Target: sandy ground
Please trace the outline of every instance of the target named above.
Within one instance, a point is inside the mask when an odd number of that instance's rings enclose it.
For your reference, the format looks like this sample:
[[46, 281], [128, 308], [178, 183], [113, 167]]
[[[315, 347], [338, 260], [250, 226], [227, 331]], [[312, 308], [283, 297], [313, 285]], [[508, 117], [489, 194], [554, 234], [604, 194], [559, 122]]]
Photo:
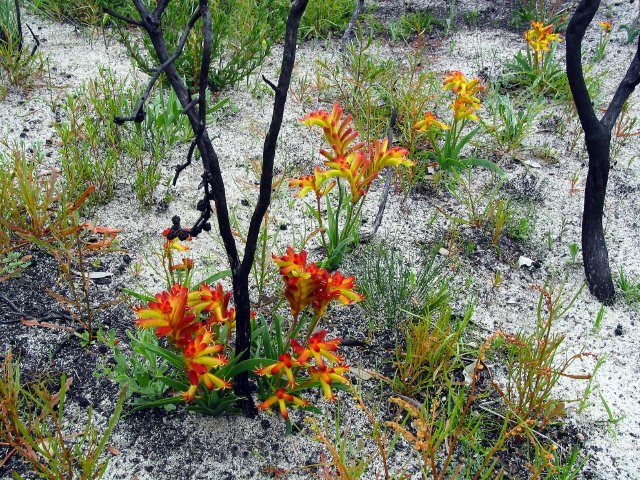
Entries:
[[[547, 145], [557, 153], [558, 162], [552, 165], [525, 154], [530, 165], [514, 162], [505, 165], [510, 182], [517, 184], [525, 177], [536, 177], [541, 200], [536, 205], [536, 221], [532, 236], [522, 247], [522, 254], [542, 264], [538, 269], [519, 268], [515, 257], [501, 262], [490, 249], [480, 246], [475, 255], [463, 259], [462, 275], [476, 294], [458, 296], [458, 307], [473, 299], [475, 303], [474, 322], [489, 333], [501, 325], [507, 331], [529, 330], [534, 324], [537, 295], [528, 288], [532, 283], [542, 284], [551, 277], [566, 278], [567, 289], [575, 289], [583, 280], [582, 268], [569, 265], [568, 244], [579, 243], [582, 192], [570, 193], [570, 174], [575, 173], [583, 180], [586, 176], [586, 156], [580, 139], [574, 149], [570, 147], [579, 127], [561, 107], [545, 105], [538, 124], [525, 143], [532, 147]], [[263, 416], [261, 421], [238, 418], [209, 418], [188, 414], [169, 416], [154, 412], [123, 418], [110, 442], [120, 453], [111, 459], [106, 479], [255, 478], [268, 471], [267, 467], [293, 468], [289, 478], [310, 478], [301, 466], [320, 462], [318, 445], [305, 435], [283, 436], [277, 417]], [[640, 341], [634, 333], [639, 311], [621, 301], [607, 308], [600, 333], [594, 333], [594, 323], [600, 304], [585, 290], [571, 310], [553, 328], [566, 336], [567, 355], [587, 350], [607, 359], [594, 381], [589, 407], [579, 412], [570, 405], [566, 423], [577, 428], [589, 459], [582, 478], [617, 479], [640, 479], [640, 404], [637, 394], [637, 373], [640, 369]], [[42, 52], [48, 59], [49, 83], [61, 88], [37, 88], [26, 96], [13, 91], [0, 105], [0, 126], [0, 139], [40, 143], [54, 137], [52, 103], [65, 92], [69, 92], [97, 74], [98, 66], [109, 66], [119, 75], [127, 75], [132, 68], [122, 48], [115, 41], [30, 16], [26, 18], [42, 41]], [[242, 206], [241, 198], [255, 199], [256, 191], [248, 190], [242, 180], [251, 176], [246, 160], [259, 158], [271, 106], [268, 98], [255, 96], [245, 84], [228, 93], [234, 108], [212, 130], [215, 147], [223, 165], [230, 205], [245, 224], [252, 209]], [[640, 239], [637, 235], [640, 179], [639, 144], [632, 136], [623, 148], [611, 172], [606, 210], [607, 242], [613, 271], [623, 269], [630, 278], [640, 278]], [[459, 69], [471, 76], [482, 73], [492, 78], [522, 45], [520, 34], [488, 28], [478, 29], [462, 27], [432, 53], [432, 68], [437, 72]], [[187, 225], [194, 218], [195, 186], [200, 181], [198, 168], [190, 168], [181, 176], [174, 200], [165, 212], [133, 210], [126, 191], [96, 215], [101, 223], [126, 229], [122, 239], [135, 263], [144, 256], [147, 236], [168, 226], [171, 215], [180, 214]], [[378, 237], [395, 241], [407, 252], [407, 262], [416, 250], [416, 242], [438, 242], [445, 236], [449, 222], [440, 215], [433, 224], [427, 224], [439, 205], [451, 205], [442, 195], [412, 197], [407, 203], [397, 194], [391, 197]], [[305, 112], [329, 105], [316, 102], [301, 104], [293, 94], [288, 104], [277, 160], [279, 167], [313, 164], [312, 155], [320, 143], [296, 122]], [[615, 27], [606, 57], [596, 68], [603, 79], [603, 99], [609, 99], [635, 50], [623, 42], [626, 34]], [[273, 202], [273, 223], [293, 226], [281, 233], [278, 243], [283, 246], [304, 233], [298, 210], [290, 209], [290, 193], [285, 191]], [[333, 57], [324, 42], [311, 42], [300, 47], [294, 81], [314, 74], [315, 60]], [[194, 243], [195, 255], [221, 267], [225, 262], [219, 242], [202, 239]], [[629, 23], [638, 10], [625, 2], [609, 2], [596, 19], [605, 19], [605, 13], [611, 10], [614, 25]], [[350, 413], [343, 419], [352, 432], [365, 433], [367, 424], [345, 395], [339, 408]], [[563, 382], [558, 395], [569, 399], [578, 397], [586, 386], [583, 382]], [[274, 79], [281, 50], [277, 47], [260, 72]], [[398, 450], [394, 461], [418, 474], [409, 450]], [[382, 55], [401, 56], [407, 47], [383, 43], [377, 47]], [[494, 4], [482, 1], [468, 4], [490, 18]], [[365, 216], [372, 219], [377, 208], [378, 189], [367, 204]], [[183, 147], [164, 163], [167, 172], [185, 156]], [[96, 411], [108, 414], [113, 398], [97, 399]], [[380, 2], [382, 11], [399, 12], [403, 2]], [[558, 135], [546, 126], [555, 123], [566, 123], [566, 133]], [[498, 289], [492, 287], [493, 272], [500, 271], [504, 280]], [[602, 398], [620, 422], [610, 425]], [[593, 48], [598, 33], [591, 29], [585, 47]], [[586, 361], [577, 368], [583, 373], [591, 371], [595, 363]], [[152, 289], [157, 283], [151, 275], [141, 281]], [[163, 425], [162, 429], [145, 430], [146, 422]], [[638, 114], [637, 94], [632, 100], [632, 114]], [[410, 7], [418, 8], [431, 2], [408, 2]], [[549, 232], [554, 241], [550, 249], [546, 244]], [[344, 314], [359, 315], [354, 308]]]

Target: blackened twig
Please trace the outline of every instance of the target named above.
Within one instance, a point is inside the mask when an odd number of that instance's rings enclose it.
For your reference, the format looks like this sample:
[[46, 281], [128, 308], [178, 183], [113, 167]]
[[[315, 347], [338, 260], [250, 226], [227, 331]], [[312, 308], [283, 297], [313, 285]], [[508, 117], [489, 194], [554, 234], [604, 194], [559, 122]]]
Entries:
[[167, 68], [173, 64], [183, 50], [191, 30], [201, 15], [201, 11], [198, 9], [190, 19], [181, 36], [176, 49], [172, 55], [155, 70], [154, 74], [150, 80], [145, 91], [140, 98], [131, 116], [125, 117], [115, 117], [114, 121], [117, 125], [121, 125], [127, 122], [135, 122], [140, 123], [145, 119], [144, 105], [160, 76]]
[[263, 81], [269, 85], [272, 89], [273, 91], [277, 93], [278, 91], [277, 86], [272, 82], [264, 75], [262, 75], [262, 77]]
[[[372, 240], [380, 226], [387, 203], [391, 185], [392, 171], [391, 167], [386, 167], [386, 173], [385, 184], [383, 193], [373, 225], [372, 230], [369, 234], [363, 237], [362, 242], [366, 243]], [[397, 118], [398, 110], [394, 109], [391, 116], [387, 137], [390, 146], [393, 142], [393, 131]]]
[[139, 21], [119, 14], [113, 10], [107, 7], [103, 7], [103, 11], [109, 15], [117, 19], [129, 24], [134, 25], [141, 27], [142, 27], [142, 22]]
[[351, 19], [344, 32], [341, 41], [341, 51], [344, 47], [344, 46], [349, 39], [352, 31], [363, 8], [364, 4], [364, 0], [357, 0], [354, 9]]

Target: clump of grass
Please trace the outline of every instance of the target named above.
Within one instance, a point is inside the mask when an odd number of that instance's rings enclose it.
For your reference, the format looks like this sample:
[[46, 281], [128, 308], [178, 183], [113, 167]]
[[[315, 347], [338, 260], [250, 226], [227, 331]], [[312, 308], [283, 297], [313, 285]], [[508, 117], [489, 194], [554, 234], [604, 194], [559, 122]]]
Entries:
[[31, 51], [25, 45], [21, 21], [20, 2], [13, 0], [4, 0], [0, 5], [0, 98], [5, 96], [10, 84], [26, 90], [41, 74], [43, 70], [43, 63], [41, 55], [37, 52], [38, 42], [34, 36], [36, 44]]
[[354, 266], [359, 290], [366, 298], [360, 304], [369, 316], [383, 320], [387, 326], [396, 325], [407, 316], [408, 312], [436, 312], [448, 302], [449, 294], [444, 265], [437, 262], [435, 253], [430, 253], [423, 264], [418, 265], [414, 271], [407, 263], [402, 253], [383, 244], [374, 244], [364, 249], [361, 256], [361, 264]]
[[461, 338], [471, 318], [473, 309], [469, 308], [462, 319], [453, 319], [450, 306], [444, 306], [438, 311], [415, 316], [400, 327], [404, 337], [404, 348], [397, 349], [395, 366], [397, 370], [392, 386], [395, 391], [406, 395], [415, 396], [435, 387], [441, 387], [451, 381], [454, 375], [454, 370], [464, 367], [460, 354], [460, 348]]
[[301, 21], [299, 32], [300, 37], [304, 39], [311, 37], [325, 37], [333, 33], [341, 34], [348, 24], [355, 6], [355, 0], [334, 0], [330, 2], [323, 0], [310, 0]]
[[[12, 456], [17, 455], [27, 464], [38, 477], [53, 479], [75, 479], [90, 480], [102, 478], [109, 460], [100, 458], [121, 414], [126, 388], [121, 391], [114, 411], [102, 435], [97, 429], [93, 421], [91, 408], [87, 413], [85, 426], [77, 433], [69, 434], [69, 426], [64, 417], [66, 397], [72, 382], [63, 374], [60, 380], [59, 390], [51, 392], [44, 384], [36, 383], [25, 385], [21, 382], [21, 374], [18, 361], [14, 360], [12, 355], [9, 351], [1, 365], [0, 395], [0, 444], [7, 448], [8, 453], [0, 462], [0, 467], [6, 463]], [[14, 471], [15, 478], [23, 478], [20, 474]]]

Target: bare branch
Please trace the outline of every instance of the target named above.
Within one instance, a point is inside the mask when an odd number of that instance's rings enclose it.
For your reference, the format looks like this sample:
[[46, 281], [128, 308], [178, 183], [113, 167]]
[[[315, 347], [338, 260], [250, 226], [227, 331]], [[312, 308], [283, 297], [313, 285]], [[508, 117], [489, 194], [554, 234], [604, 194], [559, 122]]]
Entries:
[[133, 121], [139, 123], [145, 119], [144, 105], [150, 94], [153, 87], [158, 80], [160, 76], [177, 58], [182, 52], [188, 38], [189, 33], [201, 15], [199, 9], [190, 19], [181, 36], [177, 47], [173, 54], [155, 70], [154, 74], [150, 80], [145, 91], [139, 100], [131, 116], [127, 117], [115, 117], [114, 122], [119, 125]]
[[269, 85], [275, 93], [277, 93], [279, 88], [264, 75], [262, 75], [262, 77], [263, 81]]
[[640, 82], [640, 38], [639, 36], [637, 50], [625, 75], [614, 95], [601, 121], [605, 128], [611, 131], [617, 120], [623, 108], [624, 104], [636, 87]]
[[282, 124], [285, 105], [295, 62], [298, 30], [301, 18], [306, 8], [308, 0], [296, 0], [292, 4], [286, 27], [284, 48], [279, 79], [275, 95], [273, 110], [269, 130], [264, 142], [263, 149], [262, 174], [260, 180], [259, 198], [251, 219], [247, 239], [245, 253], [241, 268], [243, 274], [249, 274], [254, 260], [256, 245], [262, 221], [270, 203], [273, 178], [273, 168], [278, 137]]
[[103, 11], [109, 15], [117, 19], [129, 24], [134, 25], [141, 27], [143, 26], [142, 22], [128, 17], [123, 16], [119, 14], [113, 10], [107, 7], [103, 7]]
[[355, 6], [351, 19], [344, 32], [341, 41], [341, 49], [343, 49], [345, 44], [349, 40], [351, 33], [360, 14], [363, 9], [364, 5], [364, 0], [357, 0]]
[[[390, 191], [392, 174], [392, 167], [387, 167], [385, 182], [382, 198], [380, 202], [377, 214], [373, 224], [372, 231], [367, 236], [362, 239], [363, 242], [368, 242], [374, 237], [381, 224]], [[397, 109], [394, 109], [391, 116], [387, 137], [390, 146], [393, 142], [393, 131], [397, 118]]]
[[582, 42], [587, 28], [594, 17], [600, 5], [600, 0], [582, 0], [571, 19], [566, 32], [566, 68], [568, 80], [582, 126], [586, 133], [599, 131], [602, 127], [596, 116], [585, 81], [582, 63]]

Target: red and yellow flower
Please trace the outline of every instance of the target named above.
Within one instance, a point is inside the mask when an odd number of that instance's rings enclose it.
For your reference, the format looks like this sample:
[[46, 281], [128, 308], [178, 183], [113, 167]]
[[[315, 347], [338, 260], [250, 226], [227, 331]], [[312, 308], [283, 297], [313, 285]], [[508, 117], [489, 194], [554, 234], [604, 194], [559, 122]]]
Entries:
[[188, 310], [187, 304], [188, 294], [188, 289], [179, 284], [174, 284], [170, 292], [164, 292], [155, 295], [156, 302], [149, 302], [147, 308], [140, 306], [134, 309], [138, 317], [135, 322], [140, 328], [151, 328], [155, 327], [155, 333], [158, 337], [167, 336], [175, 344], [181, 344], [190, 339], [191, 335], [198, 330], [199, 325], [195, 320], [196, 316]]
[[231, 384], [227, 381], [211, 373], [210, 370], [228, 364], [228, 359], [219, 353], [225, 348], [220, 344], [215, 344], [213, 335], [210, 331], [205, 329], [203, 332], [198, 334], [193, 340], [189, 340], [182, 349], [184, 357], [185, 368], [190, 384], [189, 389], [183, 393], [183, 397], [187, 402], [193, 400], [199, 384], [202, 383], [210, 390], [231, 388]]
[[276, 402], [279, 406], [281, 415], [286, 420], [288, 417], [287, 403], [297, 408], [304, 407], [309, 405], [309, 401], [304, 400], [289, 393], [283, 388], [280, 388], [275, 391], [273, 396], [269, 397], [266, 401], [256, 406], [263, 410], [269, 410]]
[[406, 157], [407, 150], [397, 147], [388, 149], [388, 140], [378, 141], [364, 149], [365, 144], [361, 141], [354, 144], [359, 135], [358, 131], [349, 126], [352, 118], [350, 114], [342, 119], [343, 109], [336, 103], [333, 107], [331, 114], [322, 110], [310, 113], [301, 119], [301, 123], [310, 126], [320, 126], [323, 130], [325, 139], [331, 146], [331, 152], [321, 148], [320, 152], [326, 159], [324, 163], [326, 170], [316, 168], [313, 175], [308, 175], [290, 181], [289, 186], [302, 188], [297, 196], [303, 196], [310, 191], [314, 191], [318, 198], [326, 193], [333, 187], [333, 183], [323, 186], [332, 178], [343, 178], [349, 185], [351, 193], [351, 202], [355, 203], [365, 195], [371, 182], [377, 177], [382, 168], [389, 166], [395, 167], [413, 165]]
[[203, 284], [197, 290], [188, 294], [188, 304], [192, 311], [197, 315], [203, 312], [209, 314], [207, 325], [225, 323], [231, 326], [235, 325], [235, 309], [228, 306], [232, 295], [231, 291], [225, 293], [221, 284], [219, 282], [214, 289], [209, 285]]
[[341, 339], [337, 338], [329, 340], [325, 340], [327, 330], [320, 330], [312, 335], [309, 339], [307, 347], [303, 348], [295, 339], [291, 339], [291, 345], [294, 351], [298, 356], [296, 360], [300, 365], [307, 365], [310, 359], [314, 359], [318, 367], [326, 367], [325, 359], [335, 364], [343, 362], [343, 357], [335, 353], [338, 349]]
[[290, 354], [286, 353], [279, 356], [278, 362], [272, 364], [262, 368], [255, 370], [255, 373], [261, 376], [265, 376], [270, 377], [278, 374], [284, 372], [288, 380], [288, 386], [292, 386], [296, 384], [295, 375], [293, 371], [294, 368], [303, 366], [296, 360], [292, 358]]
[[599, 26], [601, 27], [605, 34], [607, 34], [611, 31], [612, 25], [613, 24], [609, 21], [601, 21], [603, 22], [598, 22]]
[[558, 42], [562, 41], [561, 35], [557, 33], [553, 33], [554, 25], [550, 24], [545, 26], [542, 22], [531, 21], [531, 29], [524, 33], [524, 37], [529, 45], [532, 47], [535, 52], [546, 52], [550, 51], [550, 42]]
[[308, 192], [313, 191], [318, 198], [325, 195], [335, 186], [335, 182], [327, 182], [328, 178], [326, 175], [326, 171], [322, 171], [319, 167], [315, 167], [314, 174], [303, 176], [289, 181], [289, 187], [294, 188], [300, 188], [300, 191], [295, 195], [298, 197], [304, 197]]
[[332, 401], [336, 398], [332, 390], [333, 381], [348, 385], [351, 382], [343, 375], [349, 371], [349, 366], [343, 365], [332, 367], [327, 367], [323, 365], [316, 368], [310, 368], [309, 372], [311, 381], [315, 382], [319, 382], [323, 390], [325, 399]]
[[273, 259], [280, 269], [280, 273], [285, 284], [284, 294], [289, 303], [293, 317], [296, 318], [310, 304], [319, 318], [324, 314], [328, 305], [333, 299], [344, 305], [363, 300], [363, 296], [355, 292], [355, 278], [351, 276], [345, 278], [340, 272], [336, 272], [331, 276], [325, 268], [319, 268], [313, 263], [307, 264], [307, 252], [303, 250], [298, 254], [291, 247], [287, 247], [286, 254], [280, 257], [273, 255]]
[[420, 132], [424, 132], [433, 128], [443, 130], [447, 130], [451, 128], [450, 126], [440, 121], [434, 113], [430, 111], [424, 112], [424, 118], [420, 121], [415, 124], [413, 128]]

